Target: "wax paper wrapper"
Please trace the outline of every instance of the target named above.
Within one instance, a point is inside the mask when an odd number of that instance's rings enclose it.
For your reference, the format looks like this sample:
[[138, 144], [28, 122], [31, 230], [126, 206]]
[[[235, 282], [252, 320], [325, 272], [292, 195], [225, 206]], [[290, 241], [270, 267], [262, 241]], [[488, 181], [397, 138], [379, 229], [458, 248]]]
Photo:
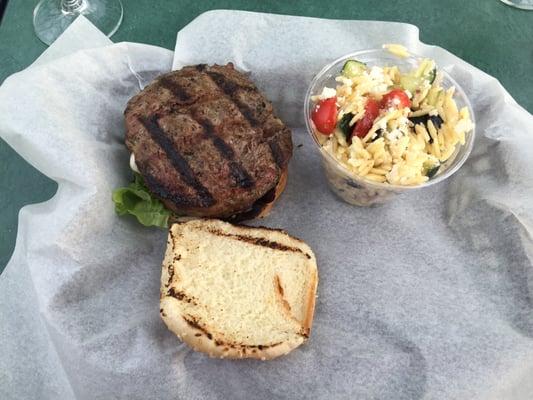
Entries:
[[[33, 166], [59, 183], [58, 193], [46, 203], [26, 207], [21, 211], [15, 252], [0, 280], [0, 398], [11, 399], [395, 399], [533, 399], [533, 304], [532, 300], [533, 210], [533, 117], [518, 105], [496, 80], [442, 49], [422, 44], [415, 26], [389, 22], [339, 21], [215, 10], [202, 15], [178, 33], [175, 52], [144, 45], [124, 43], [111, 45], [85, 21], [77, 22], [34, 66], [7, 79], [0, 89], [0, 135]], [[281, 228], [306, 241], [317, 254], [320, 280], [314, 326], [309, 342], [286, 356], [269, 362], [211, 359], [186, 347], [163, 325], [158, 312], [160, 267], [167, 234], [162, 230], [143, 228], [131, 219], [116, 217], [111, 200], [112, 189], [131, 180], [124, 140], [123, 111], [128, 99], [159, 74], [192, 63], [224, 63], [230, 61], [247, 73], [274, 103], [275, 110], [293, 129], [294, 152], [287, 187], [268, 219], [252, 223]], [[389, 42], [402, 43], [414, 52], [433, 58], [459, 82], [473, 103], [477, 124], [477, 136], [473, 153], [459, 172], [442, 184], [398, 197], [392, 202], [377, 208], [356, 208], [339, 201], [328, 189], [314, 144], [303, 128], [302, 108], [305, 90], [313, 75], [332, 59], [357, 50], [376, 47]]]

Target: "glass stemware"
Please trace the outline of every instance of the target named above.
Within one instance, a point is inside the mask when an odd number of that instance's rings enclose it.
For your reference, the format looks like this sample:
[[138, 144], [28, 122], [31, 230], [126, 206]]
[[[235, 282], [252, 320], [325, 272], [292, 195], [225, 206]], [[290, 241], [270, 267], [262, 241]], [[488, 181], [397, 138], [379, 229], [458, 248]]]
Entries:
[[40, 40], [49, 45], [80, 15], [84, 16], [88, 19], [99, 29], [108, 36], [113, 35], [121, 24], [123, 16], [123, 8], [120, 0], [41, 0], [34, 9], [33, 22], [35, 31]]
[[511, 6], [522, 9], [529, 10], [533, 10], [533, 0], [500, 0], [504, 3]]

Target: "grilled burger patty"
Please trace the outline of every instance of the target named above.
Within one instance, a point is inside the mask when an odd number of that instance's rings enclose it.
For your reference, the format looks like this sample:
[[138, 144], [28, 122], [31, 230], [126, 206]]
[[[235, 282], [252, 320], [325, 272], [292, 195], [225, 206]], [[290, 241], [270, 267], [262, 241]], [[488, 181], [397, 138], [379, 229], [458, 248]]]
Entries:
[[125, 112], [127, 148], [134, 154], [137, 166], [147, 186], [154, 195], [162, 200], [166, 207], [179, 214], [198, 216], [228, 218], [251, 210], [271, 198], [292, 154], [291, 132], [274, 114], [271, 104], [248, 78], [228, 64], [224, 66], [195, 65], [162, 75], [129, 101]]

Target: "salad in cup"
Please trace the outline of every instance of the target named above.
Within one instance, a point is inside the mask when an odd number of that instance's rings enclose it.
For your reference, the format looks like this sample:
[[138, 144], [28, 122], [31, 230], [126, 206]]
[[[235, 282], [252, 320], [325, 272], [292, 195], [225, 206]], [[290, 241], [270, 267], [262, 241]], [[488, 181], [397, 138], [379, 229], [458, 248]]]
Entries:
[[337, 61], [316, 77], [309, 91], [306, 111], [308, 127], [325, 157], [326, 173], [334, 190], [346, 200], [354, 204], [365, 205], [382, 201], [405, 188], [420, 187], [450, 175], [464, 162], [472, 146], [474, 125], [471, 115], [471, 108], [462, 91], [457, 92], [457, 85], [446, 74], [439, 70], [434, 60], [412, 56], [400, 45], [388, 45], [386, 49], [361, 52], [361, 58], [350, 56]]

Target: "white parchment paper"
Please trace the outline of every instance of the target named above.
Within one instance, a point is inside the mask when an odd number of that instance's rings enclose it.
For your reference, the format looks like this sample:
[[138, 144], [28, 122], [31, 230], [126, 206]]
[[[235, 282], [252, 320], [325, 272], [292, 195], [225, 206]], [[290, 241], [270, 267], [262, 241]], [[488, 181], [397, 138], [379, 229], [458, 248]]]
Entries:
[[[31, 164], [60, 184], [57, 195], [46, 203], [25, 207], [20, 214], [16, 250], [0, 280], [0, 399], [312, 399], [533, 399], [533, 117], [519, 106], [495, 80], [440, 48], [420, 44], [416, 27], [395, 23], [328, 20], [215, 10], [201, 15], [178, 34], [175, 54], [157, 47], [126, 43], [111, 45], [84, 20], [77, 21], [37, 64], [7, 79], [0, 88], [0, 135]], [[127, 100], [160, 73], [192, 63], [224, 63], [230, 61], [247, 72], [272, 101], [278, 113], [293, 127], [294, 156], [291, 162], [287, 188], [269, 217], [256, 223], [284, 229], [308, 242], [318, 256], [320, 280], [318, 303], [310, 342], [285, 357], [269, 362], [213, 360], [191, 351], [166, 329], [158, 314], [160, 265], [167, 235], [160, 230], [141, 228], [132, 220], [115, 217], [110, 197], [112, 189], [130, 180], [122, 114]], [[379, 46], [385, 42], [404, 43], [414, 52], [435, 58], [462, 85], [473, 104], [477, 121], [477, 138], [472, 155], [460, 171], [444, 183], [402, 197], [379, 208], [354, 208], [338, 200], [327, 188], [317, 153], [301, 124], [304, 92], [314, 73], [332, 59], [352, 51]]]

